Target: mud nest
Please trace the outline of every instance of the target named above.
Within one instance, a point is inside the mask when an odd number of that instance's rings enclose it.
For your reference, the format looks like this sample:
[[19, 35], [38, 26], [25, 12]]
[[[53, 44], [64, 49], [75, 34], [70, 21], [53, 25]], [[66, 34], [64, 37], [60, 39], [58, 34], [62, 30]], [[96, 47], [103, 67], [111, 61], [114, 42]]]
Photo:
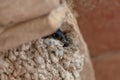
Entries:
[[69, 46], [65, 47], [63, 47], [63, 43], [59, 40], [55, 39], [51, 37], [43, 38], [37, 39], [39, 40], [34, 41], [24, 44], [19, 47], [15, 49], [10, 50], [5, 52], [1, 52], [0, 55], [0, 80], [80, 80], [80, 74], [83, 68], [84, 64], [84, 55], [81, 50], [83, 49], [81, 46], [80, 40], [79, 36], [80, 37], [77, 32], [74, 28], [77, 25], [73, 25], [77, 22], [74, 23], [73, 15], [71, 14], [72, 13], [68, 14], [68, 17], [62, 26], [61, 30], [63, 31], [69, 43]]

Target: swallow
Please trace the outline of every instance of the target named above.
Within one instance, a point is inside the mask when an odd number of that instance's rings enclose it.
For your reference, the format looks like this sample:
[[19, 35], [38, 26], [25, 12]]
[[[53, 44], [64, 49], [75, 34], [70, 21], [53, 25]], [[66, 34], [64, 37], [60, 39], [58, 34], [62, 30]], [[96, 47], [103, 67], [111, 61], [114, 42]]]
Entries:
[[65, 47], [69, 46], [69, 44], [63, 32], [62, 32], [59, 28], [56, 32], [51, 35], [54, 39], [57, 39], [64, 43], [63, 47]]

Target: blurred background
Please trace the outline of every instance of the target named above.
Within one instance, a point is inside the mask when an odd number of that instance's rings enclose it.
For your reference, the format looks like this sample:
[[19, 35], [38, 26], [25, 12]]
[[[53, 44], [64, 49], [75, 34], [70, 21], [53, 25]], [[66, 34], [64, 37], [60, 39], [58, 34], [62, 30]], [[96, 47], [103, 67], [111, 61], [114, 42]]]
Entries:
[[92, 59], [93, 65], [95, 71], [96, 79], [99, 80], [120, 80], [120, 0], [74, 0], [74, 7], [78, 14], [78, 18], [77, 16], [79, 26], [85, 40], [87, 42], [90, 53]]

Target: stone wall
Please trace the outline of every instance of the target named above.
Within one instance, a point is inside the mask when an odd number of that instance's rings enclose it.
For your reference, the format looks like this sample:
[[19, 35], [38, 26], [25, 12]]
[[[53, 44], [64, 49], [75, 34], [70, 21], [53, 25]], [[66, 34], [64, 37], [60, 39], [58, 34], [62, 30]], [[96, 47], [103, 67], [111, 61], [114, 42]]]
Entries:
[[78, 23], [81, 31], [85, 40], [88, 45], [90, 51], [90, 55], [92, 56], [93, 61], [96, 74], [97, 80], [120, 80], [120, 75], [119, 77], [120, 72], [119, 68], [120, 64], [119, 66], [120, 57], [119, 53], [120, 47], [120, 27], [120, 0], [74, 0], [75, 5], [74, 6], [77, 12], [78, 19]]

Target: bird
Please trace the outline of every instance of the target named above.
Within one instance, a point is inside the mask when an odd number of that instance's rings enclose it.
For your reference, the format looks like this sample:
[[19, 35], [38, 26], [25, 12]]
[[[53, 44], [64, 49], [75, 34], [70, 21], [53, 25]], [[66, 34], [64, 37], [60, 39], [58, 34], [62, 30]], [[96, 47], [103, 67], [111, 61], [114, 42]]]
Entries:
[[57, 39], [64, 43], [63, 47], [65, 47], [69, 46], [69, 44], [66, 37], [65, 36], [65, 35], [59, 28], [56, 32], [51, 35], [54, 39]]

